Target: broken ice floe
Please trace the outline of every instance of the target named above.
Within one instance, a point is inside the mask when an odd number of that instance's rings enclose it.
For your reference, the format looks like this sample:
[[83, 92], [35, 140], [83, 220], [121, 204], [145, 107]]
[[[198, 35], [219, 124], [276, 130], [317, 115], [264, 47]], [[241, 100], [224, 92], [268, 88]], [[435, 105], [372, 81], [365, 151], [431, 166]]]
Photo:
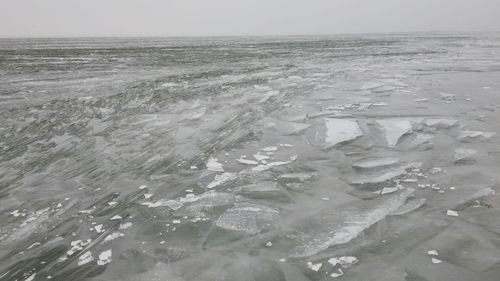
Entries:
[[312, 262], [307, 262], [307, 267], [311, 270], [317, 272], [321, 269], [322, 265], [322, 263], [313, 264]]
[[363, 135], [363, 133], [358, 125], [357, 121], [343, 119], [329, 118], [325, 118], [326, 134], [325, 142], [328, 144], [328, 148], [344, 142], [351, 141]]
[[352, 167], [360, 169], [373, 169], [380, 168], [393, 165], [398, 163], [400, 159], [394, 158], [380, 158], [378, 159], [368, 160], [356, 162], [352, 164]]
[[215, 176], [214, 180], [207, 185], [207, 188], [210, 189], [214, 188], [225, 183], [234, 179], [237, 178], [237, 175], [232, 173], [222, 173], [224, 174], [216, 175]]
[[414, 211], [418, 209], [423, 206], [426, 202], [427, 200], [424, 198], [420, 198], [422, 199], [418, 199], [410, 200], [403, 205], [391, 214], [391, 215], [398, 216], [404, 215]]
[[122, 233], [118, 232], [114, 232], [110, 234], [105, 237], [104, 241], [111, 241], [121, 237], [126, 236]]
[[426, 253], [429, 255], [434, 256], [438, 256], [439, 255], [437, 251], [435, 250], [430, 250]]
[[89, 251], [86, 252], [80, 256], [77, 264], [80, 266], [84, 265], [94, 260], [94, 259], [91, 252]]
[[173, 210], [176, 210], [182, 207], [183, 205], [183, 204], [174, 200], [160, 200], [156, 202], [144, 202], [139, 204], [149, 207], [148, 208], [167, 207], [168, 207]]
[[247, 198], [257, 199], [274, 200], [288, 200], [287, 194], [281, 190], [275, 182], [262, 182], [260, 183], [252, 184], [239, 187], [236, 191], [236, 194], [243, 196]]
[[454, 159], [455, 163], [460, 164], [466, 164], [474, 162], [473, 156], [477, 153], [477, 151], [473, 149], [462, 148], [459, 148], [455, 149]]
[[112, 250], [105, 250], [107, 251], [102, 252], [99, 254], [99, 258], [97, 262], [97, 264], [101, 266], [111, 262]]
[[407, 120], [393, 119], [376, 120], [376, 122], [381, 126], [383, 131], [384, 131], [386, 140], [389, 147], [395, 147], [398, 143], [400, 138], [404, 135], [412, 132], [412, 126], [411, 122]]
[[349, 203], [344, 206], [339, 207], [322, 209], [305, 218], [299, 220], [291, 225], [293, 231], [287, 236], [291, 241], [293, 245], [292, 250], [294, 256], [299, 257], [311, 256], [332, 246], [348, 243], [366, 229], [375, 224], [400, 208], [415, 191], [412, 189], [403, 189], [400, 193], [386, 197], [379, 202], [369, 202], [373, 205], [369, 208], [366, 201], [360, 205]]
[[399, 191], [399, 187], [385, 187], [380, 191], [380, 195], [384, 195], [393, 193]]
[[471, 131], [470, 131], [463, 131], [459, 132], [458, 137], [459, 141], [464, 142], [469, 142], [475, 140], [486, 140], [496, 135], [496, 133], [494, 132]]
[[447, 210], [446, 214], [449, 216], [456, 217], [458, 216], [458, 212], [454, 210]]
[[248, 203], [241, 203], [227, 210], [217, 219], [216, 224], [218, 227], [230, 230], [245, 232], [251, 234], [255, 234], [275, 228], [279, 219], [279, 210], [260, 205]]
[[455, 94], [445, 93], [440, 93], [441, 99], [442, 99], [446, 101], [454, 101], [456, 99], [456, 95]]
[[218, 162], [217, 158], [210, 157], [206, 165], [207, 166], [207, 170], [211, 171], [220, 172], [224, 172], [223, 166], [222, 164]]
[[346, 178], [347, 182], [351, 184], [357, 185], [378, 184], [383, 183], [390, 180], [400, 176], [404, 175], [408, 169], [421, 167], [422, 163], [408, 163], [406, 164], [402, 164], [398, 166], [386, 168], [386, 169], [379, 171], [375, 173], [370, 173], [352, 176]]
[[238, 159], [236, 161], [242, 164], [249, 165], [256, 165], [260, 164], [256, 161], [242, 158]]
[[279, 149], [275, 146], [268, 146], [270, 147], [265, 147], [261, 149], [262, 151], [267, 152], [273, 152], [278, 150]]
[[431, 258], [432, 263], [437, 264], [443, 263], [442, 262], [440, 259], [436, 258]]
[[458, 121], [454, 119], [427, 119], [423, 122], [426, 126], [435, 128], [440, 129], [447, 129], [452, 127], [458, 125]]
[[289, 164], [293, 162], [297, 159], [298, 155], [294, 155], [289, 158], [291, 160], [289, 161], [284, 161], [270, 162], [265, 164], [261, 164], [253, 168], [252, 169], [253, 172], [256, 172], [265, 171], [277, 166], [280, 166]]
[[344, 268], [348, 268], [354, 265], [359, 262], [358, 258], [357, 258], [353, 256], [343, 256], [339, 257], [334, 257], [329, 259], [328, 262], [329, 263], [333, 266], [339, 265], [338, 264]]

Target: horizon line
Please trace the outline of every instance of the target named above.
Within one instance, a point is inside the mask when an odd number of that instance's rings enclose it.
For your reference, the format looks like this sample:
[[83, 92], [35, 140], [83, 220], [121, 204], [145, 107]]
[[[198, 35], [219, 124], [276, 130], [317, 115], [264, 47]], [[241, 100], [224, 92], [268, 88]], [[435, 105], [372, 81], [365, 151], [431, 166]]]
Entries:
[[361, 35], [393, 35], [416, 34], [489, 34], [500, 33], [500, 30], [430, 30], [426, 31], [387, 31], [365, 32], [350, 32], [307, 34], [263, 34], [261, 35], [257, 34], [241, 35], [137, 35], [139, 34], [121, 35], [116, 34], [114, 35], [52, 35], [30, 36], [4, 36], [0, 35], [0, 40], [3, 39], [72, 39], [95, 38], [181, 38], [185, 39], [194, 38], [248, 38], [271, 37], [302, 37], [325, 36], [338, 36]]

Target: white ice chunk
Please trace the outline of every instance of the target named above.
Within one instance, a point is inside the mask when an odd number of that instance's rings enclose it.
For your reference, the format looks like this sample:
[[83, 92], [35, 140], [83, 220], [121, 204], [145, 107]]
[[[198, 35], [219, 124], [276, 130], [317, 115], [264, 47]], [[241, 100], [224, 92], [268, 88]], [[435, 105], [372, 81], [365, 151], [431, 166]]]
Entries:
[[354, 168], [365, 169], [371, 169], [383, 167], [393, 165], [398, 163], [400, 159], [394, 158], [379, 158], [381, 159], [376, 159], [372, 160], [362, 161], [351, 164]]
[[257, 161], [251, 160], [240, 158], [241, 159], [237, 159], [236, 161], [242, 164], [249, 165], [258, 165], [259, 163]]
[[333, 278], [337, 278], [340, 277], [344, 274], [342, 270], [342, 268], [341, 270], [339, 267], [338, 272], [334, 272], [329, 275]]
[[259, 153], [255, 154], [253, 156], [256, 160], [261, 161], [269, 159], [270, 157], [266, 155], [263, 155]]
[[481, 140], [485, 140], [490, 138], [496, 135], [496, 133], [494, 132], [471, 131], [470, 131], [460, 131], [458, 137], [459, 141], [463, 141], [464, 142], [472, 140], [477, 140], [477, 139]]
[[432, 259], [432, 263], [436, 264], [440, 264], [443, 262], [441, 260], [436, 258], [432, 258], [431, 261]]
[[375, 184], [382, 183], [405, 174], [407, 169], [414, 168], [419, 168], [423, 163], [409, 163], [407, 164], [389, 168], [383, 170], [378, 173], [372, 173], [364, 175], [358, 175], [347, 178], [348, 183], [358, 185], [371, 184]]
[[267, 152], [277, 151], [279, 149], [275, 146], [270, 146], [268, 147], [263, 148], [260, 150]]
[[445, 129], [450, 128], [457, 125], [458, 123], [458, 121], [454, 119], [426, 119], [424, 122], [427, 126], [436, 128], [441, 129]]
[[378, 120], [376, 121], [382, 128], [385, 134], [386, 139], [389, 147], [395, 147], [397, 144], [400, 138], [404, 135], [412, 132], [412, 127], [411, 122], [407, 120], [393, 119], [387, 119], [383, 120]]
[[101, 233], [104, 232], [103, 225], [104, 224], [100, 224], [98, 225], [97, 225], [93, 228], [95, 229], [97, 233]]
[[94, 260], [93, 256], [92, 258], [92, 253], [89, 251], [87, 251], [79, 257], [78, 266], [81, 266], [86, 264]]
[[361, 207], [350, 203], [343, 208], [329, 208], [318, 212], [311, 216], [300, 220], [298, 225], [292, 224], [292, 231], [290, 235], [296, 245], [292, 249], [295, 257], [305, 257], [313, 255], [332, 246], [344, 244], [349, 242], [365, 230], [378, 222], [402, 206], [410, 196], [414, 194], [414, 189], [403, 189], [400, 193], [390, 196], [386, 199], [379, 202], [374, 202], [372, 208], [367, 207], [364, 201]]
[[133, 225], [133, 223], [129, 222], [127, 222], [123, 224], [120, 224], [119, 229], [121, 230], [126, 229]]
[[231, 173], [222, 173], [224, 174], [216, 175], [214, 179], [214, 180], [207, 185], [207, 189], [211, 189], [227, 182], [236, 178], [236, 175]]
[[112, 250], [107, 250], [99, 254], [99, 261], [98, 259], [97, 264], [101, 266], [106, 264], [110, 262], [111, 262], [112, 252]]
[[312, 262], [307, 262], [307, 267], [311, 270], [317, 272], [321, 269], [322, 265], [322, 263], [313, 264]]
[[380, 193], [382, 195], [390, 194], [398, 191], [400, 189], [397, 187], [386, 187], [382, 189]]
[[458, 212], [453, 210], [447, 210], [447, 213], [445, 213], [449, 216], [457, 217], [458, 216]]
[[126, 236], [122, 233], [118, 232], [113, 232], [115, 233], [112, 233], [106, 236], [104, 240], [107, 241], [111, 241], [121, 237]]
[[430, 250], [426, 253], [429, 255], [434, 256], [438, 256], [439, 255], [437, 251], [435, 250]]
[[120, 220], [123, 218], [121, 216], [117, 215], [114, 216], [109, 219], [112, 220]]
[[333, 146], [344, 142], [351, 141], [357, 138], [362, 136], [363, 134], [357, 122], [352, 120], [341, 119], [331, 118], [325, 118], [326, 134], [325, 142], [330, 146]]
[[218, 162], [217, 158], [210, 157], [206, 165], [207, 166], [207, 170], [212, 171], [219, 172], [223, 172], [224, 170], [222, 164]]

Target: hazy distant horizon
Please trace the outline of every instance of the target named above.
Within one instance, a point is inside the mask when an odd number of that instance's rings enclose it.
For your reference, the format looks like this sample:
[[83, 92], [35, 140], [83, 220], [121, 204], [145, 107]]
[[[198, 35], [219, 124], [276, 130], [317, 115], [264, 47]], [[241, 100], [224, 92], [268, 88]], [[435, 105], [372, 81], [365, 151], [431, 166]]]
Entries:
[[384, 32], [362, 32], [319, 34], [277, 34], [255, 35], [101, 35], [97, 36], [87, 35], [57, 36], [14, 36], [6, 37], [0, 36], [0, 39], [74, 39], [97, 38], [117, 38], [115, 39], [126, 38], [136, 39], [145, 38], [172, 38], [187, 39], [194, 38], [192, 39], [201, 38], [267, 38], [290, 37], [341, 37], [358, 36], [395, 35], [393, 36], [402, 35], [423, 35], [432, 36], [451, 35], [462, 36], [482, 34], [500, 34], [500, 30], [484, 30], [470, 31], [448, 30], [433, 30], [429, 31], [406, 31]]
[[500, 0], [443, 0], [439, 1], [427, 0], [416, 1], [382, 0], [376, 2], [365, 0], [316, 0], [304, 1], [266, 0], [244, 1], [216, 0], [212, 1], [172, 0], [167, 3], [154, 0], [112, 0], [100, 1], [52, 0], [48, 1], [26, 0], [21, 1], [3, 0], [0, 4], [0, 38], [116, 37], [201, 37], [224, 36], [278, 36], [393, 33], [447, 32], [451, 33], [500, 32], [500, 26]]

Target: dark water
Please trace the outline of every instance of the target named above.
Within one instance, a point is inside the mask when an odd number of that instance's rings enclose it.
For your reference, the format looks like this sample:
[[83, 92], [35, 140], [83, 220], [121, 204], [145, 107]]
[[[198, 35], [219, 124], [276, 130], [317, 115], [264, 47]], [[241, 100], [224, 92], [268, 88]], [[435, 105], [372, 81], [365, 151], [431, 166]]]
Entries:
[[500, 166], [500, 34], [401, 34], [322, 37], [229, 38], [29, 39], [0, 39], [0, 280], [294, 280], [412, 280], [417, 281], [500, 280], [500, 199], [497, 194]]

